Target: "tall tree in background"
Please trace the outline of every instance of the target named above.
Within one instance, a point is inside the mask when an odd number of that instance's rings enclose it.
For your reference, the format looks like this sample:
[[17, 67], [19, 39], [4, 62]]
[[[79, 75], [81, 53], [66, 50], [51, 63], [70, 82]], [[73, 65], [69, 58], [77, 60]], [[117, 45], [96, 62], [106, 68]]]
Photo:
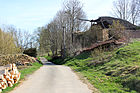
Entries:
[[136, 24], [137, 21], [140, 16], [140, 5], [139, 7], [140, 3], [139, 5], [140, 0], [117, 0], [113, 2], [114, 6], [113, 9], [113, 13], [115, 17], [119, 18], [132, 22], [134, 24]]
[[129, 13], [130, 9], [130, 0], [117, 0], [113, 2], [114, 4], [114, 10], [113, 11], [115, 16], [122, 19], [127, 20], [131, 19], [130, 18], [130, 11]]
[[13, 26], [6, 26], [6, 29], [3, 31], [8, 32], [10, 32], [12, 35], [14, 39], [16, 46], [20, 47], [23, 53], [24, 49], [31, 48], [32, 46], [32, 42], [36, 42], [34, 41], [33, 41], [32, 37], [33, 39], [33, 35], [32, 35], [27, 31], [23, 30], [23, 31], [19, 29], [17, 29]]
[[0, 29], [0, 55], [1, 55], [5, 54], [3, 55], [7, 54], [15, 54], [20, 52], [20, 48], [17, 46], [16, 45], [14, 38], [11, 32], [5, 32]]
[[[39, 39], [40, 50], [49, 45], [49, 50], [54, 54], [52, 55], [57, 55], [60, 50], [62, 55], [63, 53], [61, 52], [67, 52], [64, 54], [68, 54], [69, 55], [74, 53], [79, 46], [75, 43], [74, 42], [74, 32], [79, 31], [84, 31], [87, 26], [85, 22], [78, 20], [78, 18], [85, 18], [86, 16], [86, 15], [82, 8], [83, 6], [80, 1], [76, 0], [68, 0], [64, 2], [63, 9], [57, 12], [56, 16], [53, 19], [50, 23], [45, 26], [45, 31], [42, 29], [38, 29], [39, 34], [38, 37], [39, 35], [38, 41]], [[42, 43], [44, 42], [48, 42], [46, 44]], [[63, 50], [66, 49], [65, 51]], [[43, 34], [44, 33], [46, 34]]]
[[133, 24], [136, 24], [138, 19], [139, 17], [140, 19], [140, 0], [132, 0], [131, 3], [130, 9], [131, 7], [130, 12], [131, 16], [130, 14], [131, 17], [131, 20]]
[[68, 37], [69, 37], [68, 40], [69, 46], [67, 46], [67, 49], [69, 49], [69, 54], [73, 54], [76, 50], [76, 46], [77, 47], [75, 43], [74, 45], [74, 32], [76, 31], [80, 31], [78, 30], [82, 31], [85, 27], [86, 26], [85, 22], [83, 22], [77, 19], [80, 18], [86, 18], [86, 15], [84, 11], [83, 10], [83, 6], [80, 1], [76, 0], [68, 0], [64, 2], [64, 7], [65, 15], [67, 18], [66, 32], [70, 34], [65, 35]]
[[37, 33], [37, 41], [39, 45], [38, 47], [39, 49], [39, 54], [42, 55], [47, 52], [49, 52], [50, 46], [49, 48], [50, 43], [49, 45], [50, 41], [49, 40], [49, 35], [48, 30], [44, 27], [39, 27], [35, 33]]
[[68, 19], [68, 21], [69, 25], [68, 23], [69, 29], [70, 33], [71, 31], [72, 43], [73, 41], [73, 32], [76, 31], [83, 30], [84, 25], [85, 27], [85, 22], [83, 22], [77, 19], [80, 18], [86, 18], [86, 15], [84, 11], [83, 10], [83, 6], [80, 1], [76, 0], [68, 0], [64, 2], [64, 10], [66, 15]]
[[29, 34], [29, 31], [25, 31], [25, 30], [18, 29], [15, 27], [11, 25], [4, 25], [6, 26], [2, 27], [3, 30], [2, 31], [6, 33], [10, 33], [10, 35], [12, 35], [14, 42], [17, 48], [18, 47], [20, 49], [20, 53], [22, 53], [25, 49], [32, 48], [37, 48], [38, 47], [37, 38], [36, 40], [36, 35], [33, 34], [32, 36], [30, 32]]
[[50, 44], [51, 45], [50, 48], [54, 56], [56, 54], [57, 56], [58, 52], [57, 54], [58, 50], [58, 46], [59, 48], [58, 43], [59, 40], [58, 33], [59, 30], [58, 27], [56, 20], [53, 20], [48, 26], [48, 28], [47, 28], [50, 34], [49, 36]]

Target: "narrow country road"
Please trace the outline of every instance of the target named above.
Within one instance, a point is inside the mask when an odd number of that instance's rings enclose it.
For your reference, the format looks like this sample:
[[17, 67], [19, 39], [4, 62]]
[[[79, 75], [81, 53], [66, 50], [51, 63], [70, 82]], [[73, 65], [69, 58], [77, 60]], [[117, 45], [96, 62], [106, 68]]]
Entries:
[[75, 73], [73, 73], [69, 67], [59, 65], [55, 65], [50, 62], [47, 62], [45, 58], [41, 58], [42, 62], [43, 60], [44, 65], [38, 70], [27, 78], [27, 80], [23, 81], [23, 82], [20, 86], [16, 88], [12, 91], [9, 93], [92, 93], [92, 91], [88, 89], [87, 85], [81, 82], [78, 78]]

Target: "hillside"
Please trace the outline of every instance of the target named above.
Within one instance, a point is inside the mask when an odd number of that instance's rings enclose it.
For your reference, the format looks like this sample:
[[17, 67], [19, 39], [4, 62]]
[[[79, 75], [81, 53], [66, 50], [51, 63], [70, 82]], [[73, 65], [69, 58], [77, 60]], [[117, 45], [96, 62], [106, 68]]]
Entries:
[[121, 48], [117, 49], [113, 51], [104, 51], [104, 49], [96, 49], [92, 51], [88, 52], [81, 53], [81, 54], [73, 58], [69, 58], [62, 61], [63, 60], [57, 59], [53, 60], [54, 62], [55, 63], [60, 64], [65, 63], [65, 65], [70, 66], [74, 71], [79, 72], [88, 79], [91, 84], [92, 84], [103, 93], [139, 93], [140, 91], [140, 70], [139, 72], [140, 66], [140, 42], [135, 42], [128, 44], [128, 45]]

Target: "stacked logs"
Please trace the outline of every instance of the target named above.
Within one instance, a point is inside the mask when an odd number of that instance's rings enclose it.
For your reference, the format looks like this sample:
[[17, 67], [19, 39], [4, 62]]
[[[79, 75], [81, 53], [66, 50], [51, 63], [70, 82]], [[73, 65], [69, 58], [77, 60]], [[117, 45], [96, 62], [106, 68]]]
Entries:
[[12, 54], [10, 55], [1, 55], [0, 58], [0, 66], [3, 66], [9, 64], [14, 64], [12, 63], [18, 64], [16, 63], [23, 65], [25, 64], [23, 63], [28, 63], [26, 62], [32, 63], [36, 62], [36, 59], [33, 57], [27, 56], [29, 55], [21, 54], [14, 54], [16, 55]]
[[11, 64], [7, 67], [6, 67], [4, 71], [3, 72], [2, 74], [1, 72], [0, 79], [0, 92], [2, 92], [2, 90], [8, 88], [6, 87], [11, 87], [14, 85], [12, 84], [18, 83], [18, 82], [20, 78], [21, 73], [19, 72], [15, 64]]

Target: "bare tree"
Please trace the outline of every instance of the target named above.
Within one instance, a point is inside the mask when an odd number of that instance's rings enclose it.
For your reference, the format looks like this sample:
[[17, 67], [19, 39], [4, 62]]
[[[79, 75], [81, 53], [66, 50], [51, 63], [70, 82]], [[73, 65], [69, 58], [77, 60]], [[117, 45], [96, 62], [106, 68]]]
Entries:
[[128, 21], [133, 22], [131, 23], [136, 24], [137, 21], [140, 16], [140, 0], [117, 0], [113, 2], [114, 6], [113, 8], [113, 12], [114, 16]]
[[[67, 46], [68, 51], [69, 49], [69, 54], [73, 54], [76, 50], [76, 44], [74, 44], [74, 32], [76, 31], [80, 31], [78, 30], [82, 31], [85, 27], [86, 26], [85, 22], [79, 20], [78, 18], [86, 18], [86, 15], [84, 11], [83, 10], [83, 6], [79, 0], [66, 0], [68, 1], [64, 2], [64, 10], [67, 18], [66, 33], [67, 31], [66, 35], [68, 39], [68, 40], [67, 44], [68, 43], [69, 46]], [[67, 38], [66, 40], [67, 41]]]
[[129, 8], [130, 4], [130, 0], [117, 0], [113, 2], [114, 8], [113, 7], [113, 12], [114, 16], [115, 16], [122, 19], [126, 20], [130, 20], [130, 6]]
[[130, 8], [131, 6], [130, 12], [131, 16], [131, 20], [133, 24], [136, 24], [137, 21], [140, 16], [140, 3], [139, 5], [140, 0], [133, 0], [131, 1], [131, 5]]
[[73, 34], [72, 34], [75, 30], [76, 31], [82, 30], [85, 24], [86, 23], [79, 20], [77, 19], [80, 18], [85, 18], [86, 16], [84, 11], [83, 10], [83, 6], [80, 1], [76, 0], [66, 0], [68, 1], [64, 2], [64, 7], [65, 13], [67, 17], [69, 20], [68, 19], [70, 29], [69, 29], [71, 33], [72, 35], [72, 43], [73, 41]]
[[51, 45], [51, 50], [54, 56], [56, 54], [57, 56], [58, 48], [58, 32], [57, 25], [55, 20], [54, 20], [48, 25], [48, 29], [50, 33], [50, 37], [49, 38]]
[[[39, 46], [40, 49], [44, 49], [43, 47], [47, 46], [42, 44], [44, 41], [48, 42], [47, 44], [49, 45], [49, 49], [52, 51], [53, 55], [57, 55], [59, 51], [64, 52], [69, 55], [73, 53], [74, 52], [76, 47], [78, 48], [78, 44], [75, 44], [74, 39], [74, 35], [73, 35], [75, 31], [79, 31], [79, 30], [83, 31], [87, 25], [86, 26], [85, 22], [78, 20], [78, 18], [84, 18], [86, 17], [85, 13], [82, 8], [84, 6], [77, 0], [66, 0], [68, 1], [64, 2], [64, 5], [62, 10], [58, 11], [56, 15], [50, 23], [45, 26], [46, 31], [42, 31], [44, 30], [42, 28], [39, 32], [40, 48]], [[66, 51], [63, 50], [66, 49]], [[44, 34], [45, 33], [47, 34]], [[47, 37], [49, 38], [46, 38]]]
[[36, 39], [38, 43], [39, 53], [40, 54], [42, 55], [45, 54], [45, 53], [50, 51], [50, 45], [49, 36], [50, 38], [49, 34], [48, 29], [44, 27], [39, 27], [35, 33], [37, 33], [37, 38]]

